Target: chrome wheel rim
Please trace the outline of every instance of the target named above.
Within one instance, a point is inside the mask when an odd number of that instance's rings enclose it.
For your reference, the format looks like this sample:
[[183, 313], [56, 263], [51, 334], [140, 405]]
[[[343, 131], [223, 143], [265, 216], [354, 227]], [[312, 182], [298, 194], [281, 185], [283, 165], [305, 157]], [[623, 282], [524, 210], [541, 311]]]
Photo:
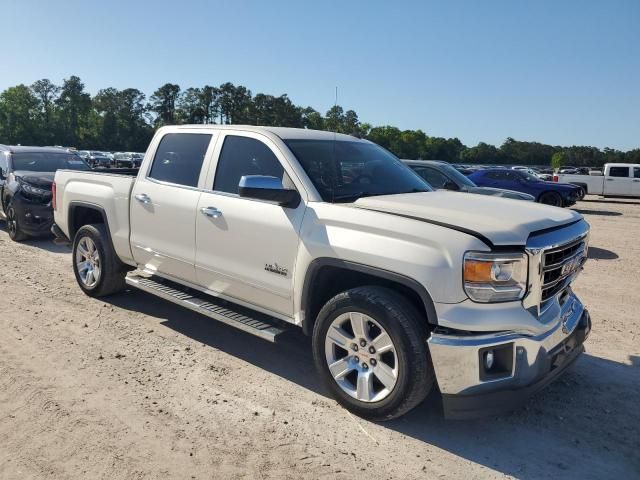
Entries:
[[93, 240], [88, 237], [82, 237], [79, 242], [76, 249], [75, 260], [77, 272], [82, 283], [89, 288], [93, 288], [99, 281], [101, 273], [101, 261], [98, 250]]
[[329, 371], [337, 385], [346, 393], [353, 398], [368, 403], [381, 401], [391, 394], [397, 382], [399, 370], [396, 348], [391, 338], [382, 326], [371, 317], [360, 312], [347, 312], [339, 316], [331, 323], [325, 338], [325, 354]]
[[12, 237], [16, 235], [17, 231], [17, 222], [15, 216], [15, 211], [13, 208], [9, 208], [8, 212], [7, 213], [7, 225], [9, 232]]

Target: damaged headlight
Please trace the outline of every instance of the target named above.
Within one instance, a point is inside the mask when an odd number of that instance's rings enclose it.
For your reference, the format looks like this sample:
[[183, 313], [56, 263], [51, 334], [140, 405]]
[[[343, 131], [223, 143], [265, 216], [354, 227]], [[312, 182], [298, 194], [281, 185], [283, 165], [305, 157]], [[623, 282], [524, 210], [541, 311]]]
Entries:
[[50, 191], [36, 187], [30, 184], [19, 178], [18, 177], [18, 181], [22, 190], [29, 194], [39, 196], [46, 196], [50, 195]]

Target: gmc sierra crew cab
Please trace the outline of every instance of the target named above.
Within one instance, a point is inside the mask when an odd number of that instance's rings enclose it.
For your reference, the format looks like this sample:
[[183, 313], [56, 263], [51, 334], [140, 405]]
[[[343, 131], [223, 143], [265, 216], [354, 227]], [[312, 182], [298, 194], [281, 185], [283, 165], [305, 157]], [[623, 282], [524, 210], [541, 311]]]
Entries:
[[557, 377], [579, 356], [591, 325], [589, 314], [570, 286], [586, 260], [589, 226], [579, 213], [530, 202], [433, 190], [422, 178], [384, 149], [368, 141], [341, 134], [299, 129], [245, 126], [171, 126], [157, 130], [136, 176], [112, 173], [57, 171], [54, 189], [55, 235], [73, 244], [72, 265], [79, 286], [87, 295], [100, 297], [134, 287], [273, 342], [290, 326], [299, 326], [310, 337], [316, 368], [332, 395], [348, 409], [363, 417], [382, 420], [398, 417], [422, 402], [431, 391], [441, 394], [446, 416], [463, 418], [510, 409]]

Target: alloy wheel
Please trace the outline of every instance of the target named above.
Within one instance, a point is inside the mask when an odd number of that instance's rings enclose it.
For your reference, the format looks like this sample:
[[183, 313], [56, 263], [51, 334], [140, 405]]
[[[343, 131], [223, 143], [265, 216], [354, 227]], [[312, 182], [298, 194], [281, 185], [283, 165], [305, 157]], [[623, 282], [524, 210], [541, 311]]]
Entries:
[[9, 233], [12, 238], [16, 236], [18, 227], [17, 225], [16, 214], [14, 208], [10, 207], [7, 212], [7, 219], [6, 219], [9, 232]]
[[93, 240], [88, 237], [82, 237], [79, 242], [76, 249], [75, 259], [77, 271], [81, 281], [88, 288], [92, 288], [99, 282], [102, 269], [102, 264], [99, 252]]
[[382, 326], [371, 317], [360, 312], [348, 312], [338, 316], [330, 325], [325, 338], [325, 354], [330, 373], [335, 381], [346, 394], [362, 402], [378, 402], [389, 396], [397, 383], [399, 370], [398, 359], [395, 346], [391, 338]]

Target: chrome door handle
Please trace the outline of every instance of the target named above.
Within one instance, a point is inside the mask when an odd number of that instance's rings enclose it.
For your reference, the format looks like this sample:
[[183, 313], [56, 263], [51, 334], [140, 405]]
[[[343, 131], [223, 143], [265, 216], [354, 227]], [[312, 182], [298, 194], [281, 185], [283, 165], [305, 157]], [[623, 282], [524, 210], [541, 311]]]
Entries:
[[144, 204], [148, 204], [151, 203], [151, 198], [147, 195], [143, 193], [144, 194], [136, 194], [134, 198], [139, 202]]
[[633, 182], [640, 182], [640, 179], [634, 179]]
[[214, 207], [201, 207], [200, 212], [206, 216], [213, 218], [218, 218], [222, 216], [222, 212], [221, 211]]
[[612, 178], [607, 178], [607, 181], [614, 181], [614, 179]]

